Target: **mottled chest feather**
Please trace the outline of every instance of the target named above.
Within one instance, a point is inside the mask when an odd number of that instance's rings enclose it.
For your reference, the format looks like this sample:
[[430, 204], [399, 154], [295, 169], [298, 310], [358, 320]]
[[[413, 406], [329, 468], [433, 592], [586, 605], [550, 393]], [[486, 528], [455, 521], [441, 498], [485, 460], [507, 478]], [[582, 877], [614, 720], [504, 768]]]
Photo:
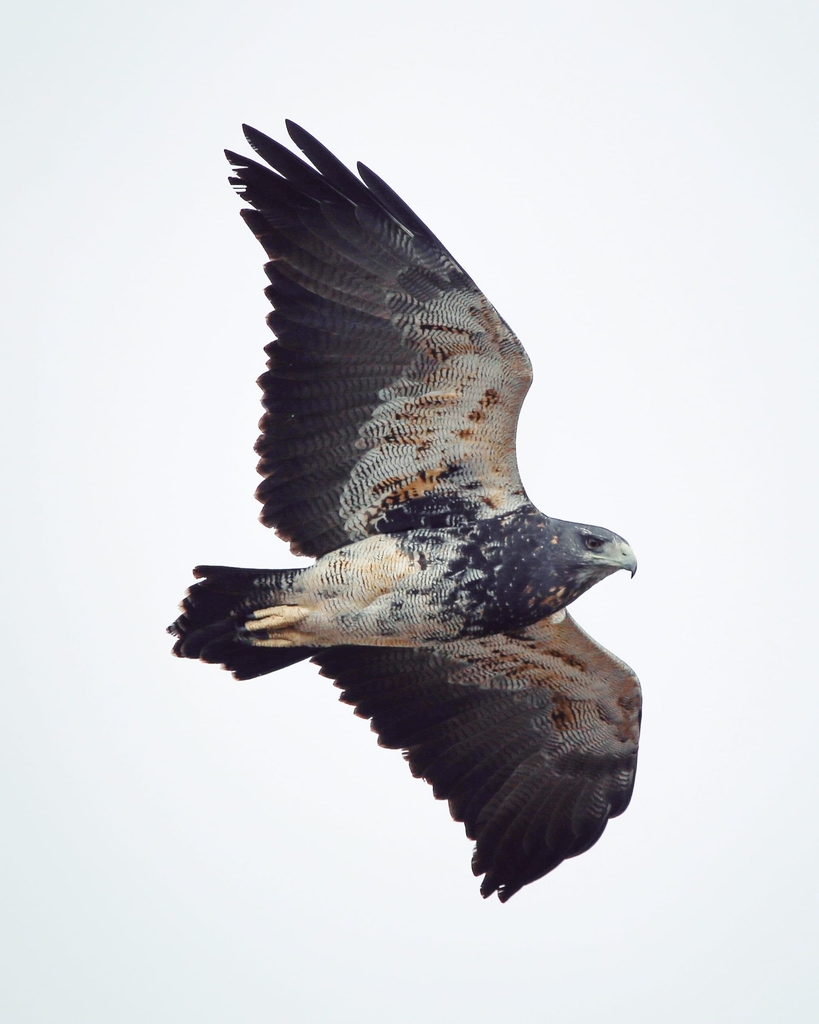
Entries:
[[397, 537], [404, 551], [440, 569], [441, 560], [445, 561], [445, 569], [437, 583], [441, 615], [452, 615], [463, 621], [462, 636], [476, 636], [526, 627], [567, 606], [593, 583], [574, 545], [559, 520], [552, 520], [528, 504], [507, 515], [429, 529], [411, 530]]

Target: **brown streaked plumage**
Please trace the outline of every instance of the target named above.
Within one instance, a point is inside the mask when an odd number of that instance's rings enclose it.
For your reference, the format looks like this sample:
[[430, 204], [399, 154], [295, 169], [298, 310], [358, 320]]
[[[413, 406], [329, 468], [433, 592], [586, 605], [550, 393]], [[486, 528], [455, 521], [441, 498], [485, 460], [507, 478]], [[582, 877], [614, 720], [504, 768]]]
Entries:
[[502, 634], [425, 649], [362, 647], [333, 648], [314, 657], [324, 674], [336, 679], [344, 701], [354, 705], [359, 716], [370, 719], [382, 746], [403, 748], [413, 774], [431, 783], [436, 797], [448, 800], [453, 818], [464, 823], [468, 837], [476, 840], [473, 873], [485, 875], [480, 892], [486, 896], [497, 890], [502, 901], [567, 858], [582, 853], [597, 840], [608, 818], [621, 813], [629, 803], [636, 767], [640, 711], [640, 686], [629, 668], [592, 641], [564, 611], [515, 634]]
[[532, 378], [528, 357], [513, 333], [456, 261], [413, 216], [407, 230], [379, 202], [387, 189], [373, 173], [361, 168], [372, 193], [302, 130], [290, 125], [293, 138], [307, 150], [323, 177], [279, 144], [248, 128], [248, 142], [288, 180], [238, 155], [227, 154], [237, 173], [232, 182], [254, 208], [242, 214], [270, 257], [268, 295], [276, 308], [268, 320], [278, 339], [268, 346], [269, 370], [260, 380], [266, 413], [257, 447], [263, 481], [257, 492], [265, 507], [261, 517], [300, 553], [316, 556], [376, 531], [391, 509], [422, 494], [435, 494], [437, 511], [460, 510], [464, 493], [469, 493], [478, 516], [510, 511], [526, 502], [515, 458], [515, 432], [519, 410]]
[[173, 626], [176, 655], [224, 665], [238, 678], [256, 677], [310, 657], [343, 689], [342, 698], [372, 722], [382, 745], [403, 748], [414, 774], [427, 779], [476, 843], [473, 867], [485, 896], [497, 890], [501, 900], [597, 842], [609, 818], [625, 811], [634, 784], [641, 694], [632, 671], [582, 633], [564, 609], [590, 586], [620, 568], [637, 569], [631, 548], [611, 531], [546, 517], [529, 503], [518, 474], [515, 453], [516, 420], [532, 374], [522, 345], [475, 284], [424, 224], [377, 176], [360, 164], [358, 179], [310, 135], [288, 122], [289, 134], [314, 165], [248, 127], [248, 142], [273, 169], [229, 152], [236, 187], [251, 207], [242, 215], [266, 250], [274, 339], [267, 347], [268, 370], [260, 379], [265, 410], [259, 442], [263, 522], [317, 562], [304, 569], [258, 570], [202, 565]]

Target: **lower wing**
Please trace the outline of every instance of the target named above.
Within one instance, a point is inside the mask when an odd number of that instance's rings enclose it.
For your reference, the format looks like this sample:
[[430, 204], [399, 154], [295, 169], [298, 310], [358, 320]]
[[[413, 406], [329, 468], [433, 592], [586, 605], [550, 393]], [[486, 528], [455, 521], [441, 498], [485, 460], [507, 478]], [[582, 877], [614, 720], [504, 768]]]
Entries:
[[467, 835], [476, 841], [472, 871], [485, 875], [480, 892], [486, 897], [497, 891], [502, 902], [564, 861], [589, 849], [601, 835], [609, 819], [624, 812], [630, 800], [636, 767], [641, 700], [638, 680], [628, 667], [587, 636], [565, 612], [521, 631], [423, 649], [362, 647], [335, 648], [316, 654], [313, 659], [342, 690], [342, 700], [355, 706], [358, 716], [369, 718], [382, 746], [403, 749], [413, 774], [430, 782], [437, 798], [448, 800], [454, 819], [464, 822]]

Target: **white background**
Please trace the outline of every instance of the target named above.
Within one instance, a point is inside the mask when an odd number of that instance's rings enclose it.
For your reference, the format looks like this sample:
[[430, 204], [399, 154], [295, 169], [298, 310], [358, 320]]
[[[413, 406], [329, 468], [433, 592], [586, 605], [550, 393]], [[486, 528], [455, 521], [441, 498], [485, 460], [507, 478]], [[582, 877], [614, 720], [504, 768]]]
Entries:
[[[2, 583], [5, 634], [2, 733], [3, 1020], [11, 1022], [243, 1022], [448, 1024], [812, 1022], [818, 1018], [816, 567], [817, 187], [819, 183], [819, 8], [808, 1], [411, 2], [92, 2], [19, 4], [5, 16], [3, 201], [4, 473]], [[256, 522], [254, 442], [265, 341], [262, 252], [240, 221], [220, 147], [244, 150], [242, 120], [284, 139], [283, 117], [300, 122], [350, 163], [360, 157], [397, 188], [471, 272], [528, 347], [537, 376], [520, 424], [520, 462], [531, 497], [549, 514], [614, 528], [634, 545], [641, 571], [608, 579], [574, 607], [581, 625], [636, 668], [645, 688], [644, 738], [634, 802], [594, 849], [502, 904], [480, 900], [461, 828], [308, 665], [241, 685], [216, 668], [171, 660], [165, 628], [197, 562], [276, 566], [290, 561], [284, 546]]]

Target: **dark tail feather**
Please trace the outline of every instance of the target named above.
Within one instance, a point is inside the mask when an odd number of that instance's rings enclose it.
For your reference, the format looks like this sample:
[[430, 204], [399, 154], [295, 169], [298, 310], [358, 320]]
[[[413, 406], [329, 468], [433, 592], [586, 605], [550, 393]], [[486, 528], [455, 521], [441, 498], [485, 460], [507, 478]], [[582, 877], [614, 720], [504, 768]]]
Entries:
[[315, 648], [267, 648], [255, 647], [228, 638], [209, 643], [200, 656], [201, 660], [210, 663], [219, 664], [230, 671], [237, 680], [247, 680], [276, 671], [310, 657], [319, 651]]
[[190, 588], [181, 606], [182, 613], [167, 631], [178, 638], [173, 649], [174, 655], [221, 665], [232, 672], [236, 679], [250, 679], [285, 667], [312, 656], [318, 649], [309, 647], [271, 648], [254, 646], [243, 626], [253, 611], [281, 603], [282, 596], [292, 589], [292, 583], [302, 569], [276, 570], [248, 569], [219, 566], [197, 566], [193, 574], [201, 580]]

